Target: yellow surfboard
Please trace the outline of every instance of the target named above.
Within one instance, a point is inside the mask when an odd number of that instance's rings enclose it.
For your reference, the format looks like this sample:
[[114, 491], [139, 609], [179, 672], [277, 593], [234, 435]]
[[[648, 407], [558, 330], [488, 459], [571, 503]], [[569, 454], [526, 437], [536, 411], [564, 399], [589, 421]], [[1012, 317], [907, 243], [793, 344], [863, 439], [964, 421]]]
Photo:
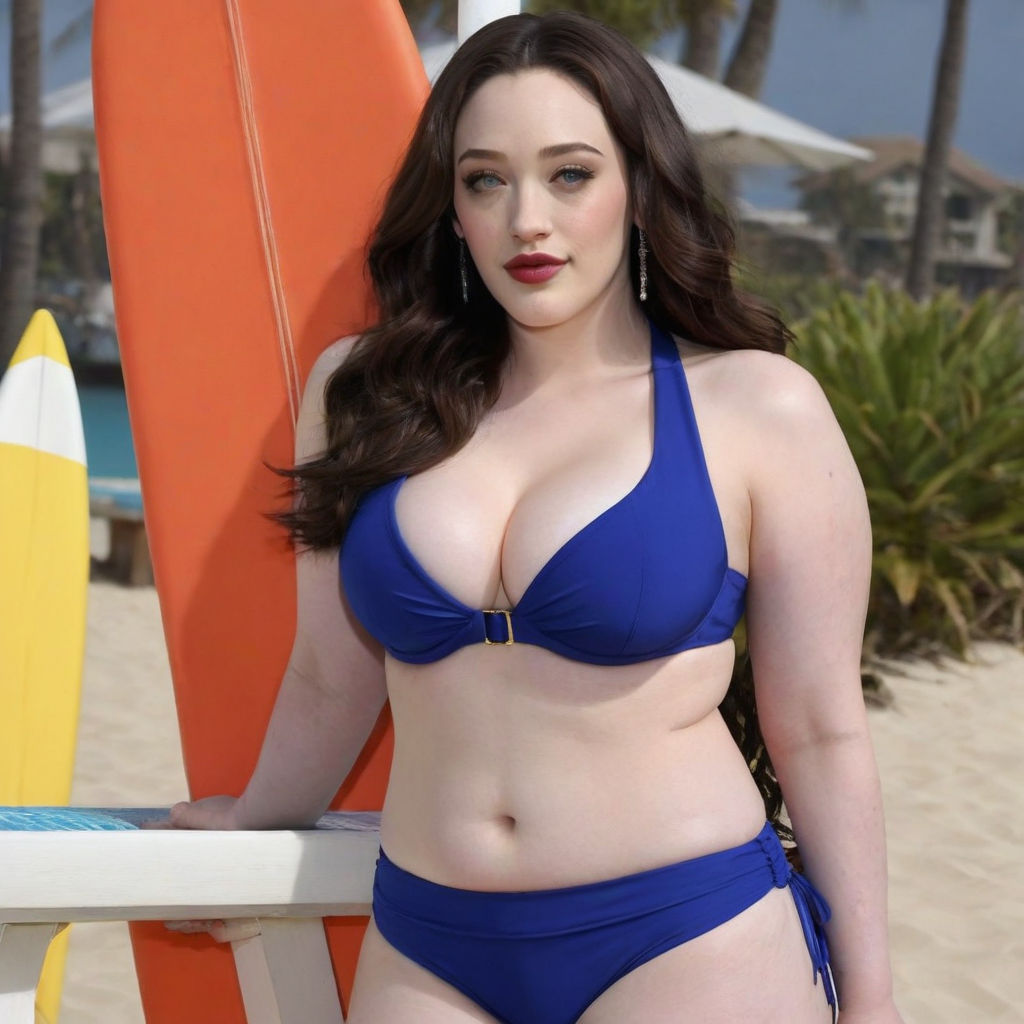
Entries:
[[[66, 805], [71, 788], [83, 664], [89, 560], [88, 489], [84, 437], [76, 387], [62, 338], [50, 312], [36, 311], [0, 383], [0, 805]], [[37, 996], [36, 1018], [39, 1024], [53, 1024], [57, 1017], [67, 938], [67, 930], [50, 947]]]

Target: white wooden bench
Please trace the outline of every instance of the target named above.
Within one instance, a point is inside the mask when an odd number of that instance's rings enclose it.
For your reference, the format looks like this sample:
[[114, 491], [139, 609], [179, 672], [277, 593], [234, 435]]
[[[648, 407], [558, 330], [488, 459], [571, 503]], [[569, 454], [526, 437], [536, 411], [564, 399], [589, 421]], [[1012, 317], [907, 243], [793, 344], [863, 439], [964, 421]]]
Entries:
[[[100, 831], [0, 831], [0, 1020], [7, 1024], [33, 1024], [35, 991], [48, 943], [68, 923], [86, 921], [181, 920], [224, 920], [224, 926], [213, 929], [214, 938], [231, 944], [249, 1024], [341, 1024], [344, 1019], [336, 990], [322, 917], [368, 915], [379, 840], [379, 813], [330, 813], [312, 831], [212, 832], [162, 830]], [[103, 809], [103, 813], [134, 824], [167, 816], [166, 809]]]

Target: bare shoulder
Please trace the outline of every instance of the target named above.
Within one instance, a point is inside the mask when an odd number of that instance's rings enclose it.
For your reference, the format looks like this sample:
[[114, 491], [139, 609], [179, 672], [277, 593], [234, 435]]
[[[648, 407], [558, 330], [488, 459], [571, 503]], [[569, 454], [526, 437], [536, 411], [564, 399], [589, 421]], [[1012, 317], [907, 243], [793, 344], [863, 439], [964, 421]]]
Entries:
[[313, 393], [321, 397], [328, 378], [345, 362], [361, 335], [351, 335], [334, 341], [321, 352], [314, 363], [307, 379], [303, 395]]
[[694, 400], [735, 417], [754, 428], [776, 436], [793, 431], [800, 433], [834, 424], [834, 416], [822, 388], [811, 374], [787, 356], [756, 349], [714, 350], [680, 340], [679, 346]]
[[326, 347], [316, 359], [306, 380], [296, 428], [296, 460], [301, 461], [321, 454], [326, 446], [326, 429], [323, 396], [328, 381], [333, 373], [344, 363], [360, 336], [354, 335], [337, 340]]

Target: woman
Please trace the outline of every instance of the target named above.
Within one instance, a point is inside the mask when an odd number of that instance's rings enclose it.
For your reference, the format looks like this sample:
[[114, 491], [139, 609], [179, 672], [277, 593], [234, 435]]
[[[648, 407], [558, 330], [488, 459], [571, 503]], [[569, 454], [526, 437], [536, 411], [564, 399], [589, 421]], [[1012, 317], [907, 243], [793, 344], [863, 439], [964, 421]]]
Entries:
[[357, 1024], [753, 1021], [807, 1024], [832, 1020], [834, 997], [822, 934], [828, 909], [807, 880], [791, 873], [750, 770], [720, 713], [735, 659], [731, 635], [745, 603], [760, 722], [809, 875], [833, 909], [828, 935], [844, 1024], [899, 1022], [891, 997], [886, 935], [884, 846], [879, 791], [860, 692], [859, 655], [870, 563], [869, 526], [858, 474], [820, 389], [780, 353], [787, 333], [777, 319], [731, 287], [731, 234], [706, 195], [691, 143], [660, 83], [640, 54], [615, 32], [575, 14], [507, 17], [466, 42], [436, 83], [369, 249], [381, 323], [325, 351], [310, 377], [298, 426], [296, 511], [284, 517], [300, 544], [298, 633], [258, 765], [243, 795], [177, 805], [171, 819], [179, 827], [259, 828], [313, 823], [351, 767], [386, 697], [390, 698], [397, 740], [382, 824], [373, 918], [363, 946], [349, 1020]]

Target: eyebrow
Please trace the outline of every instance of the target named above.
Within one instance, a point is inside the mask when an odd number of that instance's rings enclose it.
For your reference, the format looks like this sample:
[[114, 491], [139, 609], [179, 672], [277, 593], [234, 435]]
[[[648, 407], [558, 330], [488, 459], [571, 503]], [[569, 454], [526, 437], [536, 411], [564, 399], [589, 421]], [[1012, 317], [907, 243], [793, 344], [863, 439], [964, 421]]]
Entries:
[[[569, 142], [541, 148], [538, 155], [543, 159], [561, 156], [574, 152], [583, 151], [593, 153], [599, 156], [605, 156], [600, 150], [583, 142]], [[499, 151], [483, 149], [467, 149], [458, 157], [457, 164], [467, 159], [475, 158], [496, 160], [504, 158], [505, 154]]]

